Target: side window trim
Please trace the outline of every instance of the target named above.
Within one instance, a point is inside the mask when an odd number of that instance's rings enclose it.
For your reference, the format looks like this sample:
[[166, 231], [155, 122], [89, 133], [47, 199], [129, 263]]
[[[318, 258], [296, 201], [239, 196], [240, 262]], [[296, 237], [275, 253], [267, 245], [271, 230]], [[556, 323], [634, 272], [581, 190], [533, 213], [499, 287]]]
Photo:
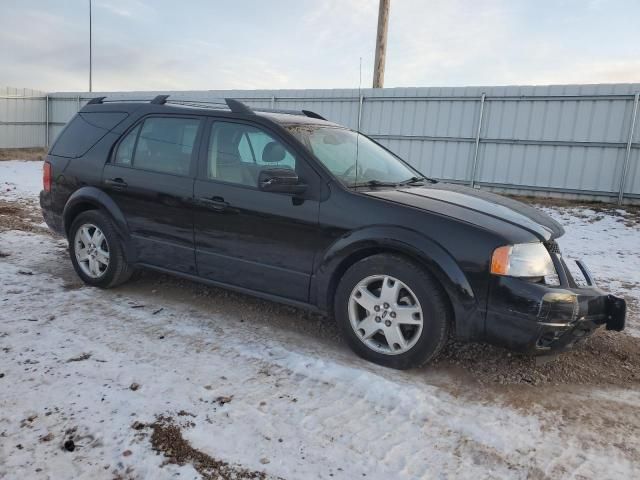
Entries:
[[247, 132], [243, 132], [245, 133], [243, 134], [245, 137], [249, 146], [252, 155], [253, 163], [257, 165], [257, 161], [254, 149], [251, 141], [249, 136]]
[[[131, 157], [130, 164], [131, 168], [135, 168], [134, 163], [135, 156], [137, 149], [140, 136], [144, 123], [145, 120], [143, 120], [137, 124], [134, 128], [137, 129], [137, 132], [133, 148], [131, 153]], [[116, 157], [117, 159], [117, 154]]]
[[[133, 158], [137, 141], [141, 127], [141, 123], [136, 122], [126, 129], [120, 136], [112, 148], [111, 152], [108, 159], [106, 163], [123, 167], [127, 167], [131, 165]], [[134, 131], [136, 131], [136, 135], [131, 150], [131, 156], [129, 164], [122, 163], [118, 161], [119, 154], [125, 142]]]
[[[200, 161], [201, 148], [204, 141], [204, 135], [211, 120], [204, 116], [194, 115], [170, 115], [158, 113], [151, 113], [143, 116], [139, 118], [131, 125], [126, 130], [120, 137], [114, 147], [106, 163], [114, 166], [148, 172], [177, 176], [181, 178], [194, 178], [199, 176], [198, 165]], [[146, 120], [153, 117], [158, 118], [171, 118], [194, 119], [198, 120], [198, 129], [195, 136], [190, 159], [190, 166], [189, 173], [186, 175], [143, 168], [135, 167], [133, 163], [143, 125]], [[122, 143], [132, 131], [140, 127], [136, 136], [136, 140], [132, 152], [131, 165], [117, 164], [116, 160], [119, 149]]]

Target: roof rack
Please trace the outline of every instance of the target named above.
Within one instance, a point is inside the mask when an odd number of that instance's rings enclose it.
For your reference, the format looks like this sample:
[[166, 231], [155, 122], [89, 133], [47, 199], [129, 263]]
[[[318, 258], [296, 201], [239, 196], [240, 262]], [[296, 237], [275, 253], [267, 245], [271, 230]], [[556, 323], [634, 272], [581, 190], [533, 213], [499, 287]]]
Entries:
[[301, 110], [301, 111], [305, 116], [322, 120], [327, 120], [324, 117], [312, 111], [306, 110]]
[[152, 99], [150, 103], [152, 104], [159, 105], [164, 105], [166, 102], [169, 96], [170, 95], [159, 95]]
[[225, 101], [232, 113], [236, 113], [249, 114], [254, 114], [255, 112], [250, 108], [246, 105], [240, 101], [230, 98], [225, 98]]
[[107, 97], [105, 96], [101, 96], [103, 97], [96, 97], [91, 99], [87, 104], [88, 105], [98, 104], [102, 104], [104, 99]]
[[[105, 100], [108, 97], [104, 96], [95, 97], [88, 101], [86, 105], [90, 105], [107, 103], [130, 102], [150, 102], [147, 100], [133, 99]], [[170, 95], [158, 95], [150, 101], [151, 104], [156, 104], [161, 105], [165, 104], [167, 99]]]
[[251, 114], [255, 114], [256, 111], [260, 112], [279, 113], [295, 115], [301, 115], [322, 120], [327, 120], [318, 114], [309, 110], [285, 110], [261, 108], [252, 109], [241, 101], [230, 98], [224, 98], [225, 102], [211, 102], [196, 100], [183, 100], [179, 99], [173, 100], [168, 100], [171, 95], [158, 95], [151, 100], [126, 99], [105, 101], [106, 96], [92, 98], [86, 105], [121, 102], [148, 102], [154, 105], [164, 105], [168, 103], [187, 106], [213, 108], [227, 107], [232, 113]]

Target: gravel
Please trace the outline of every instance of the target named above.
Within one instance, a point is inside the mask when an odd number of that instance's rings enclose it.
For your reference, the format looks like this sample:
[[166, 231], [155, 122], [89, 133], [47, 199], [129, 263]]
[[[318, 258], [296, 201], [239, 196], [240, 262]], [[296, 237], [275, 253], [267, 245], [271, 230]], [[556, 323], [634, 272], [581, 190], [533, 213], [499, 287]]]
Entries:
[[506, 385], [523, 384], [536, 385], [549, 384], [553, 385], [568, 384], [614, 385], [627, 387], [631, 384], [640, 385], [640, 339], [626, 334], [611, 332], [601, 329], [571, 351], [559, 354], [555, 359], [543, 364], [535, 356], [515, 354], [503, 349], [485, 344], [450, 342], [434, 363], [434, 368], [443, 367], [454, 367], [478, 382], [487, 384], [494, 383]]

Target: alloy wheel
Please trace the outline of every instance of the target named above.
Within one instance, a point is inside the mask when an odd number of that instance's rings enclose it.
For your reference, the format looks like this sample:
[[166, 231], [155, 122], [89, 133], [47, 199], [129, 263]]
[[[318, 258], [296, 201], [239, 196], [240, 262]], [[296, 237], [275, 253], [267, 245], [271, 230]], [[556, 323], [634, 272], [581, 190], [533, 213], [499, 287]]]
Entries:
[[382, 354], [395, 355], [407, 352], [414, 346], [420, 337], [423, 327], [423, 312], [417, 297], [411, 289], [399, 279], [386, 275], [374, 275], [365, 278], [354, 287], [349, 298], [349, 319], [352, 327], [358, 338], [371, 349]]
[[109, 260], [110, 256], [108, 243], [103, 232], [95, 224], [83, 224], [77, 229], [74, 240], [74, 249], [77, 262], [83, 273], [89, 277], [95, 279], [100, 278], [106, 271], [109, 265]]

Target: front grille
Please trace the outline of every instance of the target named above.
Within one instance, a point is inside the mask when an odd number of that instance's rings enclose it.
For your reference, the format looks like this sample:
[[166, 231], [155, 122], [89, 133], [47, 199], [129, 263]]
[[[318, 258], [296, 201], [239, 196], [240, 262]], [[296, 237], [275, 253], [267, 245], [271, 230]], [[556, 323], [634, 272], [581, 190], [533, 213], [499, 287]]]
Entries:
[[560, 248], [556, 241], [554, 240], [549, 240], [551, 241], [544, 242], [544, 244], [547, 249], [550, 253], [553, 253], [560, 254]]

